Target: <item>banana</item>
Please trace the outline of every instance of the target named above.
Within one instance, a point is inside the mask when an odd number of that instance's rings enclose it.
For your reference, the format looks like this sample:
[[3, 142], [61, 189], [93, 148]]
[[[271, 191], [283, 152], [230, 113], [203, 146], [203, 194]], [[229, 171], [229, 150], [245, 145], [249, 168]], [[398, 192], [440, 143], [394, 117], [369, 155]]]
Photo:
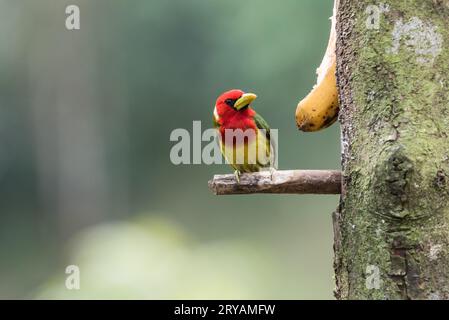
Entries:
[[338, 116], [339, 108], [338, 94], [336, 76], [336, 56], [335, 52], [336, 44], [335, 20], [336, 14], [336, 8], [338, 5], [338, 0], [334, 1], [334, 14], [332, 18], [331, 30], [327, 49], [320, 66], [317, 70], [317, 83], [309, 94], [298, 103], [296, 110], [296, 122], [299, 129], [306, 132], [315, 131], [328, 127], [335, 122]]
[[308, 95], [302, 100], [299, 103], [296, 110], [296, 120], [298, 128], [302, 131], [317, 131], [327, 127], [334, 123], [337, 118], [339, 109], [338, 96], [335, 73], [336, 69], [336, 64], [334, 63], [327, 71], [322, 81], [316, 85]]

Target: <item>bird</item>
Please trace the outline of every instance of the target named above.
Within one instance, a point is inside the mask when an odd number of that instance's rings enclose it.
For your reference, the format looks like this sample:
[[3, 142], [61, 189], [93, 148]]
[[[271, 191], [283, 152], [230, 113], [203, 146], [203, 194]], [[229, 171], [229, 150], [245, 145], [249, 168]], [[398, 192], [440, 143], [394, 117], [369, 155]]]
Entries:
[[213, 124], [217, 131], [218, 141], [222, 155], [235, 171], [234, 172], [237, 182], [240, 182], [240, 174], [244, 173], [257, 172], [263, 169], [269, 169], [271, 173], [271, 178], [274, 168], [274, 142], [270, 134], [270, 128], [268, 124], [251, 106], [252, 102], [258, 97], [253, 93], [247, 93], [238, 89], [232, 89], [221, 94], [216, 101], [213, 113]]

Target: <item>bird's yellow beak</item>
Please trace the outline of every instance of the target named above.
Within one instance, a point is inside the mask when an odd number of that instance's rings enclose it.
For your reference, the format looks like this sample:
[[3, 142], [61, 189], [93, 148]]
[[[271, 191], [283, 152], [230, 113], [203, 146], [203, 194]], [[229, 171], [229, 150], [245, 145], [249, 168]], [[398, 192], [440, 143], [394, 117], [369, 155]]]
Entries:
[[234, 107], [237, 110], [239, 110], [244, 107], [248, 105], [257, 98], [257, 95], [252, 93], [245, 93], [235, 102]]

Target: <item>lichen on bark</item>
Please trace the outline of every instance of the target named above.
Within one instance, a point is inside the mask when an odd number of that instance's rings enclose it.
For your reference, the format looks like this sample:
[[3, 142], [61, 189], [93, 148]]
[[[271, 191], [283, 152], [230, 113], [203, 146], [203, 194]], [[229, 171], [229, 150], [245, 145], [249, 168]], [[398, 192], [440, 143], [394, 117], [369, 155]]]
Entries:
[[[340, 0], [337, 17], [337, 74], [341, 108], [343, 187], [340, 208], [334, 215], [335, 249], [336, 297], [343, 299], [449, 299], [449, 39], [449, 8], [447, 0], [384, 0], [373, 17], [367, 8], [373, 2], [368, 0], [355, 1]], [[373, 269], [378, 270], [379, 282], [374, 286], [369, 285]]]

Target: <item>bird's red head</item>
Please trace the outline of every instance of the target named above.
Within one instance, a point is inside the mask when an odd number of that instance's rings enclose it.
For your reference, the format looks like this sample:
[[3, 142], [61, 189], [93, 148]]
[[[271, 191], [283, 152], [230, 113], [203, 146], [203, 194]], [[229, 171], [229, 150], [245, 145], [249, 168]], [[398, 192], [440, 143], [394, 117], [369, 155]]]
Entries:
[[217, 98], [214, 113], [215, 120], [237, 116], [238, 117], [252, 115], [254, 111], [249, 108], [249, 105], [258, 97], [254, 94], [250, 93], [246, 93], [241, 90], [235, 89], [223, 93]]
[[223, 106], [227, 105], [229, 107], [234, 108], [234, 105], [236, 101], [240, 98], [241, 98], [244, 93], [242, 90], [236, 89], [232, 89], [234, 90], [230, 90], [223, 93], [217, 98], [216, 102], [216, 106]]
[[256, 94], [249, 93], [245, 93], [241, 90], [237, 89], [233, 89], [223, 93], [218, 98], [216, 102], [216, 107], [222, 107], [226, 106], [233, 109], [237, 111], [244, 109], [249, 106], [249, 104], [257, 98]]

